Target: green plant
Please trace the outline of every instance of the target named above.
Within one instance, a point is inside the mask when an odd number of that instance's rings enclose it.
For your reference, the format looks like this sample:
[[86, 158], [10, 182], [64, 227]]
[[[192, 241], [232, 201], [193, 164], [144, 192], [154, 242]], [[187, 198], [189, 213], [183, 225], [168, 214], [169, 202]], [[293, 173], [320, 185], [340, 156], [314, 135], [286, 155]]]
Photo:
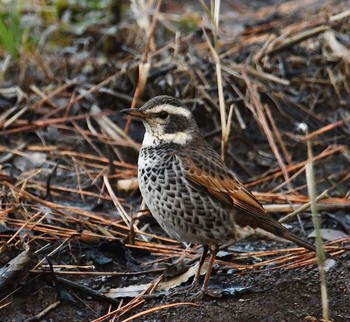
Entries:
[[10, 55], [14, 58], [17, 58], [19, 53], [19, 46], [22, 40], [23, 30], [20, 24], [20, 14], [17, 11], [13, 12], [4, 13], [0, 14], [0, 47], [2, 48]]

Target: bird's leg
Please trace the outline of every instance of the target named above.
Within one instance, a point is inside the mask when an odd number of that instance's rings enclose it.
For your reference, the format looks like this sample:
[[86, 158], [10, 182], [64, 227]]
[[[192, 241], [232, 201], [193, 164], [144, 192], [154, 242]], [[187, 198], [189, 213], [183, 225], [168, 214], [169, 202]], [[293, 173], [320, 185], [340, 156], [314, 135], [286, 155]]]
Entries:
[[201, 293], [204, 295], [207, 291], [209, 282], [211, 275], [214, 262], [219, 249], [218, 245], [211, 245], [210, 248], [210, 256], [209, 260], [208, 267], [205, 277], [204, 282], [201, 289], [200, 293]]
[[183, 288], [179, 291], [175, 291], [171, 293], [171, 296], [177, 295], [184, 292], [188, 294], [192, 291], [196, 289], [199, 283], [199, 281], [201, 270], [202, 267], [206, 257], [209, 250], [209, 247], [205, 245], [203, 245], [203, 249], [199, 262], [199, 266], [196, 273], [194, 278], [192, 284]]
[[209, 248], [208, 246], [204, 245], [203, 246], [203, 250], [199, 263], [198, 269], [195, 276], [193, 281], [192, 284], [192, 288], [193, 288], [198, 285], [199, 280], [200, 276], [201, 270], [202, 267], [208, 252]]
[[[217, 253], [219, 249], [218, 245], [211, 245], [209, 249], [210, 251], [210, 256], [209, 260], [208, 267], [205, 277], [204, 282], [200, 290], [196, 293], [189, 297], [189, 300], [197, 300], [203, 297], [207, 292], [208, 286], [212, 271], [213, 266], [216, 256]], [[204, 260], [205, 258], [204, 254], [206, 254], [208, 250], [208, 247], [205, 247], [204, 250], [200, 263], [205, 261]], [[200, 274], [198, 273], [197, 272], [196, 276]]]

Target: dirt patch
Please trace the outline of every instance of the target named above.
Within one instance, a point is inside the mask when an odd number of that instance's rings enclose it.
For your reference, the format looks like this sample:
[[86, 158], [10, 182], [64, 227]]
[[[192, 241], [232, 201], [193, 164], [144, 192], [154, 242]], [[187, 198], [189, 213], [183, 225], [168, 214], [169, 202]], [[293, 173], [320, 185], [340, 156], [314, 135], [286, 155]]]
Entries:
[[[198, 307], [194, 307], [185, 305], [174, 308], [164, 309], [136, 319], [142, 321], [183, 321], [200, 320], [205, 322], [216, 321], [321, 321], [322, 313], [319, 273], [316, 267], [307, 267], [302, 269], [280, 270], [270, 270], [259, 273], [246, 273], [242, 275], [228, 274], [226, 269], [222, 269], [212, 276], [211, 284], [225, 286], [238, 285], [251, 288], [242, 294], [217, 299], [207, 296], [201, 300], [195, 301]], [[24, 286], [11, 297], [11, 306], [2, 310], [1, 321], [24, 321], [29, 317], [34, 316], [56, 301], [58, 292], [65, 299], [59, 307], [51, 312], [45, 317], [45, 321], [88, 321], [98, 318], [107, 312], [109, 304], [104, 301], [97, 301], [90, 298], [86, 294], [61, 286], [55, 288], [52, 283], [42, 278], [36, 278], [28, 279]], [[329, 303], [332, 321], [350, 321], [349, 303], [350, 299], [350, 254], [339, 257], [337, 263], [327, 273], [327, 283], [329, 291]], [[171, 303], [188, 302], [187, 296], [176, 295], [176, 298], [162, 297], [158, 299], [148, 300], [138, 308], [123, 316], [124, 318], [149, 309]], [[74, 281], [91, 287], [101, 283], [96, 280], [78, 279], [69, 278]], [[109, 279], [104, 281], [105, 285], [112, 285], [118, 281]], [[112, 303], [112, 308], [117, 308]], [[120, 303], [126, 304], [126, 300]]]
[[[311, 269], [307, 268], [302, 270], [277, 271], [255, 274], [248, 274], [241, 277], [234, 276], [230, 277], [221, 276], [220, 280], [217, 275], [214, 281], [219, 279], [220, 283], [241, 283], [247, 286], [252, 286], [251, 292], [235, 296], [234, 298], [216, 299], [207, 298], [198, 302], [199, 308], [185, 306], [158, 312], [147, 316], [141, 321], [190, 321], [194, 320], [209, 321], [306, 321], [320, 321], [322, 316], [322, 310], [320, 294], [320, 284], [318, 270], [315, 268]], [[350, 297], [350, 283], [349, 279], [350, 269], [348, 256], [340, 260], [337, 265], [328, 272], [329, 300], [332, 321], [350, 321], [349, 303]], [[156, 301], [144, 305], [148, 307], [159, 305]], [[186, 301], [185, 297], [181, 300]]]

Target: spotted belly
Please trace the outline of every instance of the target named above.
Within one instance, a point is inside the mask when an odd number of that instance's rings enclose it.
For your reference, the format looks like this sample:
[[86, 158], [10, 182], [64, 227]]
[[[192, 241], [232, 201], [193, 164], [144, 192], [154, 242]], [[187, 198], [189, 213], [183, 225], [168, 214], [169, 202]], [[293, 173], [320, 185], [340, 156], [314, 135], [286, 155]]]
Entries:
[[183, 241], [205, 244], [222, 243], [230, 242], [235, 240], [233, 209], [229, 209], [219, 201], [202, 191], [197, 190], [188, 183], [181, 170], [181, 163], [175, 158], [156, 155], [148, 157], [141, 150], [139, 162], [139, 171], [138, 173], [141, 192], [146, 204], [155, 218], [163, 229], [173, 238]]

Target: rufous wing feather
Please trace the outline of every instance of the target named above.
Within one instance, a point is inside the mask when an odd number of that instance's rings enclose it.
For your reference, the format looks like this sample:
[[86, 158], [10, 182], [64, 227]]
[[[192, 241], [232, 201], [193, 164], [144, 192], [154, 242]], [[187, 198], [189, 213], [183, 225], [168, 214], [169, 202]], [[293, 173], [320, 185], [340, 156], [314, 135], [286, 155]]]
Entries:
[[[266, 212], [263, 207], [251, 192], [244, 187], [233, 175], [223, 163], [217, 164], [217, 159], [211, 159], [207, 158], [207, 167], [216, 169], [215, 174], [207, 172], [205, 168], [197, 165], [203, 163], [194, 162], [190, 155], [176, 155], [182, 164], [185, 171], [185, 177], [194, 188], [198, 190], [205, 191], [218, 200], [230, 207], [236, 208], [234, 213], [236, 223], [242, 227], [249, 226], [253, 228], [259, 228], [291, 241], [299, 245], [312, 251], [316, 250], [314, 245], [303, 240], [293, 234]], [[213, 164], [208, 166], [208, 162], [213, 162]]]

